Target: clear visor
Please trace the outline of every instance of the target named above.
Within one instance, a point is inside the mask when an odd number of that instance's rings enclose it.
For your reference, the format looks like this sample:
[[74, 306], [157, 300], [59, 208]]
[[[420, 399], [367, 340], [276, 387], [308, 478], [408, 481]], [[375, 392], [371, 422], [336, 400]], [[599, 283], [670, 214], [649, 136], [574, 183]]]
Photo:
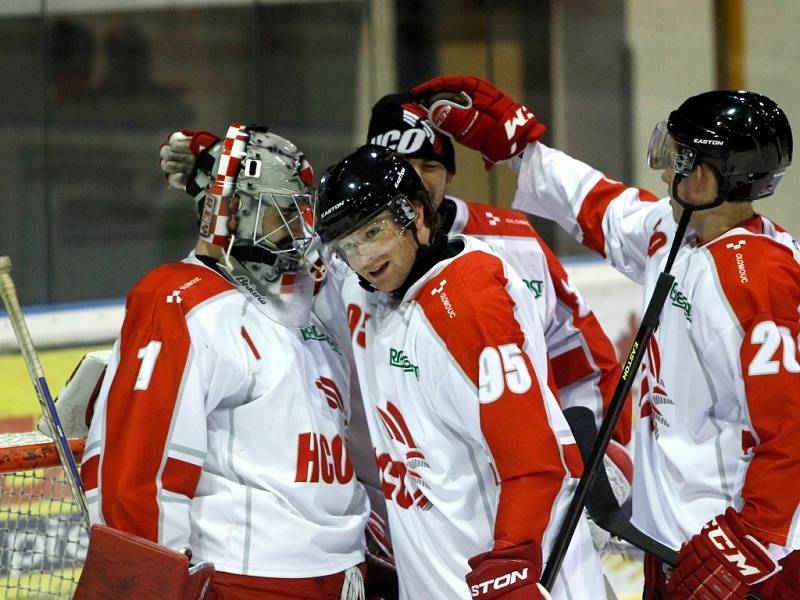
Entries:
[[661, 121], [655, 126], [650, 139], [647, 155], [648, 167], [657, 170], [669, 169], [683, 176], [688, 176], [693, 170], [696, 151], [692, 148], [679, 143], [671, 136], [668, 130], [666, 121]]
[[336, 256], [356, 271], [362, 271], [371, 267], [374, 262], [384, 257], [391, 257], [400, 246], [405, 232], [409, 227], [410, 222], [403, 225], [390, 210], [385, 210], [352, 233], [328, 244]]
[[307, 252], [314, 238], [313, 230], [314, 198], [313, 194], [283, 194], [264, 192], [258, 196], [256, 217], [253, 224], [252, 243], [277, 254], [286, 253], [295, 253], [301, 256]]

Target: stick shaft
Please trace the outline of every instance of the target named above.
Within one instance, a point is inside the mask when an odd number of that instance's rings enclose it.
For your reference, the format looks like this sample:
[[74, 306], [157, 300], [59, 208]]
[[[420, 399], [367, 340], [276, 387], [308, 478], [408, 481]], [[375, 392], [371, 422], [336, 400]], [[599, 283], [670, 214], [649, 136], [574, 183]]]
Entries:
[[669, 273], [682, 242], [691, 214], [690, 210], [684, 209], [677, 227], [664, 270], [659, 276], [644, 315], [632, 347], [622, 368], [621, 375], [589, 457], [584, 466], [584, 471], [552, 545], [548, 560], [540, 581], [545, 588], [551, 590], [585, 506], [587, 497], [598, 470], [603, 467], [603, 457], [632, 386], [634, 379], [651, 337], [657, 328], [661, 311], [674, 281], [674, 277]]
[[0, 257], [0, 293], [17, 340], [30, 378], [45, 419], [54, 435], [55, 446], [74, 500], [81, 513], [85, 526], [89, 527], [88, 512], [86, 505], [83, 485], [72, 453], [64, 433], [38, 357], [20, 307], [15, 288], [10, 272], [11, 266], [9, 257]]

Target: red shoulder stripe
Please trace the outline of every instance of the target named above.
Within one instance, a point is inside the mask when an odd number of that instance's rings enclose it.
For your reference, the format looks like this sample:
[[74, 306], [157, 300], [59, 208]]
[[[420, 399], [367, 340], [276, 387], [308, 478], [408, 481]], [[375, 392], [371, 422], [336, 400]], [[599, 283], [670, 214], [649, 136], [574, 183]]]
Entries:
[[709, 245], [722, 289], [741, 326], [744, 335], [739, 353], [748, 411], [754, 432], [748, 432], [753, 457], [748, 467], [741, 495], [745, 502], [740, 514], [752, 528], [754, 535], [762, 541], [785, 546], [792, 521], [800, 503], [800, 460], [800, 376], [800, 269], [789, 249], [765, 236], [744, 234], [728, 236]]
[[463, 234], [472, 235], [531, 237], [539, 237], [528, 220], [526, 215], [517, 211], [484, 204], [466, 203], [468, 210], [468, 217], [464, 227]]
[[[583, 244], [601, 255], [605, 258], [605, 240], [602, 225], [603, 218], [610, 203], [629, 188], [625, 184], [602, 177], [589, 192], [584, 199], [578, 215], [577, 220], [583, 234]], [[639, 199], [646, 202], [652, 202], [657, 201], [657, 197], [645, 189], [638, 189]]]
[[553, 503], [560, 490], [566, 473], [557, 439], [550, 425], [539, 381], [539, 375], [525, 352], [525, 337], [515, 317], [515, 304], [505, 287], [507, 283], [501, 262], [497, 257], [481, 252], [470, 252], [456, 259], [437, 276], [423, 286], [418, 296], [420, 306], [452, 357], [475, 386], [475, 402], [480, 401], [480, 425], [496, 465], [501, 484], [495, 531], [495, 544], [518, 544], [533, 540], [540, 541], [549, 522]]
[[[193, 304], [192, 299], [208, 298], [219, 285], [198, 293], [187, 293], [185, 303], [183, 292], [201, 281], [184, 288], [179, 288], [195, 279], [214, 276], [209, 270], [191, 265], [167, 265], [148, 275], [132, 291], [128, 298], [126, 315], [120, 337], [120, 362], [110, 387], [106, 410], [105, 437], [107, 441], [102, 458], [100, 479], [102, 499], [102, 511], [108, 525], [158, 542], [159, 510], [157, 499], [157, 486], [173, 415], [187, 362], [190, 343], [184, 310]], [[194, 488], [188, 479], [183, 479], [179, 487], [185, 489]], [[178, 294], [163, 293], [174, 288]]]

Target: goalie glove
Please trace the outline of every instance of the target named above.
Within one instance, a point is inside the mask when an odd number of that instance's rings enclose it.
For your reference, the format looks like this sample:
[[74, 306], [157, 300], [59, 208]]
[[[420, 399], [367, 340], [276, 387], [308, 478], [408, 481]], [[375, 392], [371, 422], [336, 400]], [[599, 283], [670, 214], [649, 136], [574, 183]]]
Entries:
[[[111, 355], [111, 351], [98, 351], [86, 354], [78, 364], [70, 377], [56, 398], [55, 406], [64, 434], [67, 438], [83, 437], [87, 435], [94, 408], [94, 404], [99, 393], [106, 367]], [[45, 418], [41, 417], [38, 424], [38, 428], [43, 434], [53, 437]]]
[[542, 560], [541, 546], [537, 543], [531, 543], [508, 548], [486, 552], [469, 559], [469, 564], [472, 569], [465, 577], [471, 593], [471, 597], [486, 600], [502, 599], [507, 600], [552, 600], [546, 589], [538, 583], [541, 574]]
[[159, 151], [160, 159], [160, 167], [166, 178], [170, 187], [186, 191], [187, 178], [193, 167], [196, 158], [202, 150], [214, 144], [219, 138], [210, 132], [204, 131], [195, 132], [191, 130], [185, 129], [181, 131], [173, 132], [161, 146]]
[[411, 93], [429, 108], [429, 118], [436, 127], [462, 144], [481, 153], [487, 170], [491, 169], [495, 163], [508, 160], [522, 153], [528, 144], [539, 139], [546, 131], [545, 126], [537, 122], [535, 116], [523, 105], [514, 100], [490, 83], [473, 76], [456, 76], [436, 77], [415, 87]]
[[681, 547], [677, 566], [669, 578], [668, 586], [675, 599], [720, 600], [744, 600], [751, 586], [765, 580], [779, 571], [780, 567], [764, 546], [748, 533], [746, 524], [733, 508], [728, 508], [724, 514], [717, 517], [704, 526], [700, 533], [695, 535]]

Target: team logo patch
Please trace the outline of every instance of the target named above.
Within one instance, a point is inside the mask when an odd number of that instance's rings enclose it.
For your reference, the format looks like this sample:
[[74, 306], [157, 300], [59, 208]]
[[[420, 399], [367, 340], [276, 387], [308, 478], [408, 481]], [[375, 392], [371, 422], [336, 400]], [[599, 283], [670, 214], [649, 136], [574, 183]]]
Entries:
[[401, 509], [409, 509], [413, 507], [423, 511], [431, 509], [431, 505], [423, 491], [431, 488], [419, 471], [430, 469], [430, 464], [414, 439], [408, 424], [397, 406], [388, 400], [384, 409], [377, 405], [375, 409], [397, 453], [405, 458], [401, 461], [397, 455], [393, 456], [386, 452], [376, 453], [376, 461], [385, 498], [394, 503]]
[[319, 341], [328, 343], [333, 350], [339, 354], [341, 353], [336, 342], [330, 336], [325, 333], [320, 331], [316, 326], [313, 325], [299, 329], [304, 341]]
[[653, 336], [648, 345], [646, 354], [641, 363], [641, 369], [643, 376], [641, 381], [640, 402], [640, 418], [644, 419], [649, 418], [650, 422], [650, 428], [656, 438], [659, 437], [661, 428], [670, 426], [669, 420], [663, 415], [662, 410], [666, 407], [674, 404], [669, 395], [661, 375], [661, 354], [657, 340]]
[[419, 370], [418, 366], [413, 364], [402, 350], [390, 348], [389, 357], [389, 362], [390, 366], [398, 368], [405, 372], [413, 373], [417, 380], [419, 381]]
[[523, 281], [526, 285], [529, 290], [533, 293], [535, 298], [537, 299], [541, 297], [543, 293], [543, 280], [533, 280], [523, 279]]
[[166, 302], [169, 303], [173, 303], [180, 304], [182, 301], [179, 290], [176, 290], [166, 297]]
[[674, 306], [682, 310], [687, 321], [692, 322], [692, 307], [686, 296], [678, 290], [678, 286], [677, 282], [674, 282], [670, 291], [670, 298], [672, 306]]
[[746, 245], [746, 241], [742, 239], [734, 243], [730, 243], [726, 244], [726, 248], [737, 250], [739, 250], [742, 246]]
[[439, 287], [435, 287], [431, 289], [431, 296], [434, 296], [443, 292], [444, 286], [446, 285], [447, 281], [448, 280], [444, 279], [439, 282]]
[[438, 295], [446, 312], [451, 319], [456, 318], [456, 313], [450, 301], [448, 295], [444, 291], [444, 287], [447, 283], [446, 279], [440, 280], [439, 286], [431, 289], [431, 295], [434, 296]]
[[487, 217], [488, 221], [491, 226], [497, 226], [501, 219], [500, 217], [496, 216], [491, 212], [486, 210], [485, 215]]

